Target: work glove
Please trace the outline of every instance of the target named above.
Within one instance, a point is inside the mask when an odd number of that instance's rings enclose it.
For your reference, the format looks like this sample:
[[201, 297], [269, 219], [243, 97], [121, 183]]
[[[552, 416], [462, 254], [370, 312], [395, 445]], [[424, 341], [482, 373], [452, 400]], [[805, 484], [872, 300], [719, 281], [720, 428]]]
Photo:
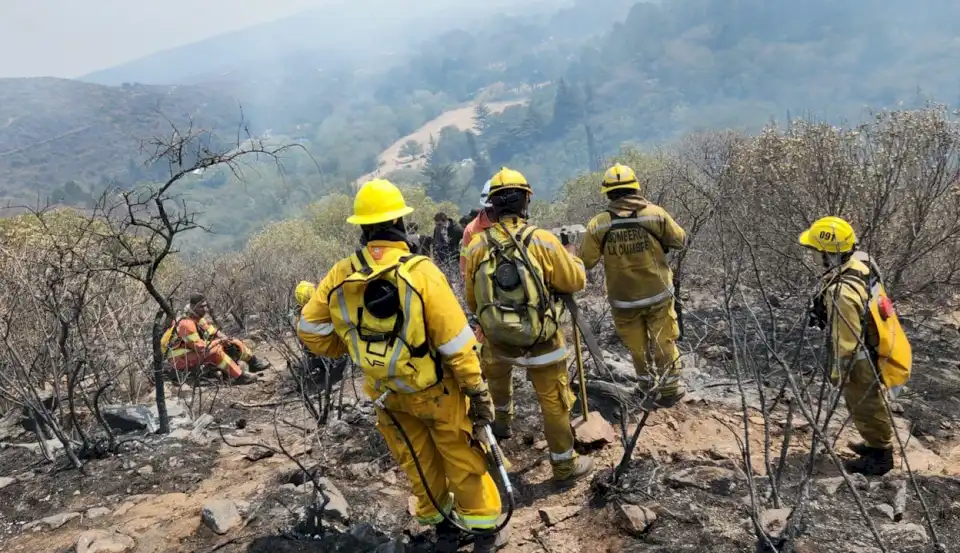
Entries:
[[473, 424], [475, 438], [480, 439], [483, 433], [483, 427], [493, 423], [495, 415], [495, 410], [492, 398], [487, 383], [482, 381], [480, 384], [474, 387], [464, 388], [463, 391], [470, 399], [468, 412], [468, 416], [471, 420]]

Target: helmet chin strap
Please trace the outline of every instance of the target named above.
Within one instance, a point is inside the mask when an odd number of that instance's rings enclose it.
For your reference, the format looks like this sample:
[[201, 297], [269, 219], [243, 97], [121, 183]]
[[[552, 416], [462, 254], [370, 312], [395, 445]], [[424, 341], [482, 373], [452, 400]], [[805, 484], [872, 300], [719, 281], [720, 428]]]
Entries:
[[844, 254], [838, 253], [821, 252], [821, 260], [822, 264], [825, 269], [831, 269], [838, 266], [842, 265], [844, 261]]

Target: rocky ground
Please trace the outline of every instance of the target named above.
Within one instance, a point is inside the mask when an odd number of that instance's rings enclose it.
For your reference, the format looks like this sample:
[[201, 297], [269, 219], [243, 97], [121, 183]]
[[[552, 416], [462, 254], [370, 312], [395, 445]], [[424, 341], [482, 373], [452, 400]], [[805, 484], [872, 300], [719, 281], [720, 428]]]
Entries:
[[[616, 406], [603, 396], [591, 397], [591, 422], [578, 429], [582, 450], [597, 458], [597, 475], [565, 490], [553, 487], [533, 391], [520, 370], [515, 375], [519, 404], [515, 436], [503, 444], [517, 493], [509, 552], [532, 552], [697, 551], [735, 552], [755, 549], [754, 514], [770, 535], [796, 532], [795, 551], [879, 551], [869, 526], [884, 539], [888, 551], [933, 551], [934, 535], [923, 514], [929, 510], [937, 540], [953, 548], [960, 540], [960, 429], [957, 329], [950, 321], [917, 315], [909, 317], [917, 364], [910, 388], [898, 402], [898, 426], [913, 477], [909, 479], [902, 460], [886, 478], [845, 478], [824, 453], [810, 458], [811, 427], [795, 414], [777, 494], [765, 469], [765, 450], [778, 462], [787, 419], [786, 401], [764, 417], [757, 408], [757, 384], [748, 384], [746, 417], [731, 366], [730, 346], [710, 334], [723, 327], [722, 315], [705, 308], [694, 313], [685, 345], [685, 374], [693, 389], [683, 405], [648, 416], [632, 461], [616, 486], [610, 484], [610, 473], [623, 454]], [[373, 407], [349, 380], [343, 384], [343, 410], [316, 432], [284, 369], [270, 369], [258, 385], [220, 389], [212, 413], [202, 411], [191, 390], [167, 390], [176, 428], [167, 436], [150, 435], [150, 420], [126, 435], [142, 439], [127, 444], [124, 454], [88, 461], [84, 475], [67, 467], [60, 457], [56, 463], [44, 462], [30, 436], [5, 422], [0, 455], [0, 551], [15, 553], [56, 552], [186, 553], [211, 552], [429, 551], [430, 532], [408, 517], [409, 489], [374, 427]], [[630, 367], [606, 327], [603, 338], [607, 366], [628, 386]], [[844, 444], [855, 437], [849, 426], [836, 425], [838, 455], [848, 457]], [[329, 499], [315, 525], [314, 481]], [[800, 485], [810, 462], [815, 476], [809, 486]], [[779, 382], [771, 380], [767, 398], [776, 394]], [[743, 444], [750, 445], [749, 468], [744, 462]], [[308, 478], [290, 456], [310, 470]], [[256, 445], [285, 449], [289, 456]], [[898, 494], [906, 498], [899, 517]], [[914, 486], [921, 490], [925, 507], [919, 502]], [[632, 416], [627, 426], [631, 432], [638, 420]]]

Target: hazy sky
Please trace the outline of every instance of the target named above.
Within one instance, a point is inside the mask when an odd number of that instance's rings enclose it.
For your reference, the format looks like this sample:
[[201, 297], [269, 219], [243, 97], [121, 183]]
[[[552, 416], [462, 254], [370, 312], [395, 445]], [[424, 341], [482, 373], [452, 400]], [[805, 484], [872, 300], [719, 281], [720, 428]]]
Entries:
[[225, 32], [276, 19], [325, 4], [327, 0], [0, 0], [0, 77], [48, 76], [75, 77], [155, 52]]

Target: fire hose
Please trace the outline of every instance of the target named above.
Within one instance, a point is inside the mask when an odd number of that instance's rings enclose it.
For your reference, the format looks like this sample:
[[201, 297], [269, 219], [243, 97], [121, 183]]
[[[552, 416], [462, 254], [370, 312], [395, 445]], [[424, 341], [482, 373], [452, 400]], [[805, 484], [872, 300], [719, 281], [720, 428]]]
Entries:
[[508, 510], [505, 518], [499, 525], [490, 529], [472, 529], [465, 526], [446, 513], [429, 487], [428, 482], [410, 439], [392, 412], [386, 408], [385, 401], [392, 390], [387, 390], [374, 402], [375, 406], [386, 414], [396, 428], [411, 455], [417, 472], [429, 499], [445, 521], [464, 533], [475, 536], [484, 536], [498, 533], [506, 527], [510, 520], [515, 508], [515, 500], [514, 489], [507, 473], [503, 455], [490, 426], [483, 425], [483, 434], [486, 438], [500, 479], [508, 498]]

